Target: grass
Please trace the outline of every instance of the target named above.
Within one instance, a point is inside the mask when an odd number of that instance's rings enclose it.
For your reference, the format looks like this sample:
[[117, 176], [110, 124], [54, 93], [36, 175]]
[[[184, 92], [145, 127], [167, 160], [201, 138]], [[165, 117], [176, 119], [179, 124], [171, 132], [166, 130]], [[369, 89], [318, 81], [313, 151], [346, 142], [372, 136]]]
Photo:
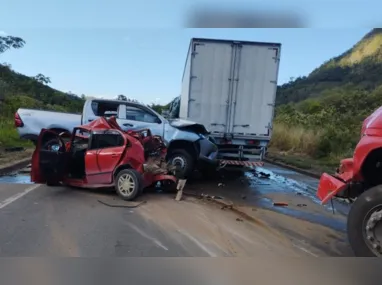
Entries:
[[14, 121], [12, 119], [6, 118], [1, 118], [0, 116], [0, 152], [2, 148], [11, 147], [32, 147], [33, 145], [32, 143], [26, 140], [21, 140], [14, 125]]
[[324, 172], [333, 173], [338, 166], [341, 159], [344, 158], [342, 154], [328, 154], [327, 156], [319, 158], [315, 157], [321, 139], [323, 139], [321, 131], [315, 131], [307, 129], [302, 126], [289, 126], [285, 124], [275, 122], [271, 141], [269, 147], [268, 154], [268, 158], [277, 161], [299, 168], [306, 170], [309, 170], [317, 174]]
[[275, 123], [273, 130], [272, 139], [270, 143], [270, 147], [286, 152], [301, 153], [301, 154], [314, 155], [317, 149], [320, 136], [320, 132], [316, 132], [312, 130], [309, 130], [301, 126], [288, 126], [284, 124], [280, 123]]

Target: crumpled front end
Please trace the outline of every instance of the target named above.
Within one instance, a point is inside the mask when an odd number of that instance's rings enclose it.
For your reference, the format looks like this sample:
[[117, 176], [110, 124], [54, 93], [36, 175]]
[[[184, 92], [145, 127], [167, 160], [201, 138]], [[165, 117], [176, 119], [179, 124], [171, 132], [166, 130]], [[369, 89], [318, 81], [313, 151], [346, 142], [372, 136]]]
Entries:
[[318, 198], [321, 200], [322, 204], [324, 204], [334, 197], [339, 195], [346, 190], [349, 184], [353, 179], [353, 159], [349, 158], [350, 159], [345, 159], [341, 161], [340, 167], [338, 169], [336, 174], [332, 175], [325, 173], [321, 175], [317, 193]]

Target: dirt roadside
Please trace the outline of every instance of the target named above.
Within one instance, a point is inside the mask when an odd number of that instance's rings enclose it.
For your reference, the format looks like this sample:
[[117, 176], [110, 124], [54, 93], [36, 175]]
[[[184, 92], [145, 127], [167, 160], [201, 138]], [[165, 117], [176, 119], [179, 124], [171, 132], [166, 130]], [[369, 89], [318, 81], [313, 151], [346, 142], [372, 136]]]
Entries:
[[4, 175], [10, 173], [26, 166], [30, 163], [32, 154], [33, 154], [34, 149], [29, 148], [18, 151], [9, 151], [1, 150], [0, 148], [0, 175]]

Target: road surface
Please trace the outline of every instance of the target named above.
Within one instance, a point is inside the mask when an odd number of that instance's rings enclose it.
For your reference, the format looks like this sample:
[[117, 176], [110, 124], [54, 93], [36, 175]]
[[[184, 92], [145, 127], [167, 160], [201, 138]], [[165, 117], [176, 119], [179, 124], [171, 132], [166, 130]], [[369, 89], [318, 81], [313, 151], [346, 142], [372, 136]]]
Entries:
[[[253, 184], [255, 179], [248, 173], [245, 178], [248, 183], [240, 186], [238, 180], [232, 181], [224, 180], [224, 187], [216, 185], [216, 181], [208, 183], [191, 183], [187, 189], [224, 193], [229, 197], [233, 187], [238, 194], [242, 190], [247, 194], [246, 205], [251, 204], [256, 208], [248, 208], [260, 222], [256, 223], [243, 219], [233, 212], [224, 210], [213, 203], [189, 197], [180, 202], [173, 201], [174, 195], [152, 192], [146, 194], [139, 199], [145, 202], [135, 208], [122, 208], [110, 207], [98, 201], [114, 204], [133, 206], [138, 204], [123, 202], [108, 190], [85, 190], [62, 187], [51, 188], [44, 185], [13, 183], [10, 178], [2, 179], [8, 182], [0, 184], [0, 257], [33, 256], [43, 257], [54, 256], [77, 257], [136, 257], [140, 256], [161, 257], [177, 257], [256, 256], [274, 254], [286, 256], [344, 256], [351, 255], [344, 239], [344, 234], [341, 230], [343, 223], [341, 217], [333, 218], [331, 213], [313, 202], [310, 197], [287, 195], [295, 190], [292, 186], [283, 184], [273, 178], [268, 180], [269, 185], [259, 183], [256, 188]], [[271, 199], [289, 199], [290, 206], [286, 209], [269, 209], [266, 200]], [[307, 207], [294, 208], [291, 202], [306, 203]], [[332, 223], [322, 222], [332, 219]], [[311, 217], [318, 217], [316, 221]], [[262, 193], [259, 189], [265, 189]]]

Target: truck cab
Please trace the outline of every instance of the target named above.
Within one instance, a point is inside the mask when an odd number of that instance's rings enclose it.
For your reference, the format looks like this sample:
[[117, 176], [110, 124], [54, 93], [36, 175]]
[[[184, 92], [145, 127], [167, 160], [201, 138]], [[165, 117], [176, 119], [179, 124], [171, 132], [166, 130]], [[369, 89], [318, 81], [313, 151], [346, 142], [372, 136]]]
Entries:
[[318, 188], [317, 195], [323, 204], [335, 197], [347, 200], [352, 203], [350, 211], [348, 215], [347, 228], [349, 242], [356, 256], [370, 257], [375, 256], [382, 257], [382, 106], [364, 120], [361, 130], [360, 139], [354, 151], [353, 157], [341, 160], [340, 164], [335, 174], [322, 173]]
[[206, 128], [201, 124], [185, 120], [176, 119], [168, 120], [150, 108], [142, 104], [128, 101], [94, 99], [90, 99], [85, 102], [83, 111], [81, 124], [86, 124], [93, 121], [98, 118], [110, 114], [116, 115], [118, 125], [125, 131], [127, 130], [150, 129], [152, 134], [158, 136], [162, 137], [168, 149], [167, 154], [167, 161], [177, 166], [177, 176], [183, 178], [187, 178], [195, 168], [203, 168], [206, 166], [213, 167], [217, 167], [217, 147], [211, 138]]

